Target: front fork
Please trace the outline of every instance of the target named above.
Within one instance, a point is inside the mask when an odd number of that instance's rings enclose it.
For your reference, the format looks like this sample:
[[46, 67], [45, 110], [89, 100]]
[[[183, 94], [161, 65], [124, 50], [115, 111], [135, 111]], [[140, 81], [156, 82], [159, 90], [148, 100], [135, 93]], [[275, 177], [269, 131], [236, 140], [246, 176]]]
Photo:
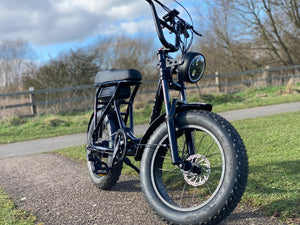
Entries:
[[[167, 125], [169, 141], [170, 145], [171, 153], [172, 164], [182, 167], [185, 164], [179, 156], [177, 141], [175, 130], [174, 118], [178, 101], [178, 99], [173, 99], [172, 103], [171, 103], [169, 91], [169, 82], [171, 78], [170, 77], [170, 72], [169, 68], [166, 67], [166, 55], [163, 50], [159, 50], [158, 54], [159, 58], [160, 74], [160, 80], [164, 98], [164, 102], [166, 114], [165, 120]], [[185, 135], [186, 135], [186, 138], [188, 149], [189, 154], [195, 154], [194, 151], [194, 143], [193, 138], [191, 132], [187, 131]], [[185, 94], [181, 93], [184, 97], [185, 99]]]

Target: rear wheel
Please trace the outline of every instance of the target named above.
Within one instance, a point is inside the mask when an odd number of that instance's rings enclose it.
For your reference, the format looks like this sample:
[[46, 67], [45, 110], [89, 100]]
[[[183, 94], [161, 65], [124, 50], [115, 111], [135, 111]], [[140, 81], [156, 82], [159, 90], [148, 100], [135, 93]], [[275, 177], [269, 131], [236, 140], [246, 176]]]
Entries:
[[213, 113], [204, 111], [188, 111], [177, 114], [175, 118], [176, 134], [180, 158], [186, 165], [182, 168], [173, 165], [171, 161], [167, 128], [165, 123], [161, 124], [153, 134], [150, 139], [144, 151], [141, 167], [141, 181], [143, 193], [150, 206], [156, 213], [161, 218], [173, 224], [216, 224], [229, 215], [234, 209], [242, 197], [247, 182], [248, 166], [246, 151], [243, 143], [237, 132], [230, 123], [221, 117]]
[[[91, 152], [91, 150], [87, 150], [87, 164], [89, 173], [92, 180], [95, 185], [100, 189], [107, 190], [113, 187], [117, 182], [120, 176], [122, 168], [123, 160], [113, 165], [113, 155], [101, 154], [97, 152]], [[104, 147], [114, 148], [114, 143], [115, 135], [118, 129], [118, 125], [114, 114], [111, 110], [104, 119], [103, 123], [98, 132], [98, 138], [94, 141], [98, 144]], [[92, 137], [94, 129], [94, 120], [93, 118], [90, 124], [87, 135], [87, 147], [92, 143]], [[108, 173], [106, 174], [101, 173], [101, 171], [105, 166], [106, 164], [108, 168]], [[102, 113], [100, 110], [97, 117], [99, 119]]]

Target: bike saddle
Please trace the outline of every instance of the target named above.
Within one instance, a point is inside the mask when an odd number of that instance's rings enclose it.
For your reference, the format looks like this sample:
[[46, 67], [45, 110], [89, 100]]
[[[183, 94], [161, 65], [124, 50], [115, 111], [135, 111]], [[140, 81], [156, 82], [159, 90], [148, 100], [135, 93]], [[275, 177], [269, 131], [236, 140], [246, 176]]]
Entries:
[[140, 81], [142, 80], [142, 76], [140, 72], [139, 71], [134, 69], [118, 70], [112, 69], [114, 70], [111, 70], [101, 71], [96, 74], [95, 80], [95, 84], [103, 83], [107, 82], [120, 81], [124, 80], [131, 81]]

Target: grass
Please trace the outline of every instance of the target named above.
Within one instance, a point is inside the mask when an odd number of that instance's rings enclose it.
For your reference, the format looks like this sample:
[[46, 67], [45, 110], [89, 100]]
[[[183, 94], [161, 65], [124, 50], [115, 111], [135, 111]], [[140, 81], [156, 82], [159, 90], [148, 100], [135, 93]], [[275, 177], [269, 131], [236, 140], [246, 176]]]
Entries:
[[79, 145], [81, 146], [77, 146], [65, 148], [53, 151], [52, 152], [52, 153], [64, 156], [70, 158], [71, 158], [82, 163], [85, 163], [86, 161], [86, 151], [85, 153], [86, 146], [84, 145]]
[[300, 111], [296, 112], [280, 114], [267, 117], [238, 121], [233, 123], [241, 135], [245, 143], [248, 153], [250, 169], [249, 172], [249, 178], [246, 192], [243, 198], [243, 202], [252, 206], [258, 206], [264, 209], [266, 215], [278, 216], [284, 220], [292, 220], [298, 218], [299, 223], [300, 209], [300, 197], [299, 193], [300, 189], [300, 134], [299, 130], [300, 122]]
[[220, 112], [232, 110], [248, 108], [262, 106], [293, 102], [300, 101], [300, 83], [291, 89], [287, 86], [271, 87], [249, 88], [244, 91], [233, 94], [227, 94], [205, 95], [202, 96], [202, 101], [209, 103], [213, 105], [213, 112]]
[[[300, 111], [296, 112], [279, 114], [271, 116], [232, 122], [235, 127], [238, 131], [243, 139], [247, 149], [249, 160], [249, 176], [247, 188], [242, 200], [243, 204], [263, 209], [266, 215], [271, 216], [280, 217], [283, 221], [292, 222], [298, 219], [299, 223], [300, 209], [300, 198], [299, 194], [300, 190], [300, 134], [299, 130], [300, 122]], [[56, 154], [64, 155], [85, 163], [85, 150], [83, 145], [56, 151]], [[125, 174], [138, 175], [130, 167], [124, 166], [122, 173]], [[139, 161], [134, 163], [139, 167]]]
[[[78, 133], [85, 132], [92, 112], [77, 113], [79, 112], [69, 112], [71, 113], [44, 115], [32, 118], [26, 118], [14, 117], [0, 121], [0, 144], [17, 142], [42, 138]], [[231, 94], [222, 94], [194, 96], [189, 99], [189, 102], [204, 102], [212, 104], [214, 112], [219, 112], [238, 109], [248, 108], [258, 106], [268, 105], [300, 101], [300, 82], [298, 85], [291, 87], [284, 86], [278, 87], [250, 88], [242, 92]], [[153, 105], [149, 104], [142, 109], [134, 111], [135, 124], [147, 123], [150, 117], [152, 106]]]
[[86, 132], [87, 126], [92, 112], [77, 113], [79, 112], [74, 113], [69, 113], [53, 115], [48, 114], [32, 118], [26, 118], [14, 117], [4, 120], [0, 122], [0, 144], [16, 142], [44, 138], [57, 136], [78, 133]]
[[1, 188], [0, 189], [0, 224], [7, 225], [17, 225], [15, 224], [22, 225], [32, 225], [36, 224], [36, 218], [32, 215], [26, 212], [16, 208], [16, 207], [13, 202]]
[[[242, 92], [235, 93], [231, 94], [211, 94], [195, 95], [188, 98], [188, 102], [203, 102], [208, 103], [213, 105], [213, 112], [222, 112], [232, 110], [242, 109], [261, 106], [271, 105], [285, 103], [295, 102], [300, 101], [300, 82], [298, 84], [292, 87], [288, 85], [287, 86], [271, 87], [249, 88]], [[144, 108], [139, 110], [135, 110], [135, 122], [138, 124], [147, 123], [149, 120], [149, 116], [151, 113], [152, 105], [148, 105]]]

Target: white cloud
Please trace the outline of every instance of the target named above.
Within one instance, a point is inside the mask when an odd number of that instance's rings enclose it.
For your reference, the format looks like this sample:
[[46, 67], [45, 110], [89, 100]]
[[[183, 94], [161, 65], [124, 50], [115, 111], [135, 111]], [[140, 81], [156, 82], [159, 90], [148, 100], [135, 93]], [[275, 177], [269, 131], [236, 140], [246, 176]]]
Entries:
[[145, 31], [152, 28], [145, 28], [145, 23], [150, 25], [151, 15], [147, 2], [142, 0], [50, 0], [43, 0], [39, 1], [33, 0], [0, 0], [0, 40], [6, 38], [22, 38], [36, 45], [46, 45], [58, 43], [77, 41], [83, 40], [91, 36], [107, 34], [111, 34], [115, 32], [126, 34], [126, 32], [133, 33], [141, 31]]
[[149, 7], [146, 3], [146, 1], [142, 1], [140, 0], [138, 1], [132, 1], [131, 3], [119, 5], [121, 4], [119, 4], [110, 8], [107, 12], [107, 16], [118, 20], [123, 20], [125, 19], [130, 20], [143, 15], [149, 11]]
[[140, 32], [144, 32], [142, 33], [149, 32], [153, 32], [155, 31], [155, 27], [153, 21], [151, 20], [139, 20], [141, 21], [136, 21], [122, 22], [120, 25], [121, 29], [125, 31], [126, 33], [133, 34]]
[[[148, 3], [144, 0], [0, 0], [0, 44], [2, 39], [23, 39], [31, 44], [32, 48], [36, 50], [38, 56], [38, 60], [44, 61], [57, 55], [66, 50], [79, 48], [88, 45], [100, 38], [97, 36], [112, 35], [133, 35], [141, 33], [149, 37], [154, 36], [155, 28], [152, 18], [152, 14]], [[171, 8], [175, 7], [173, 0], [160, 0], [165, 4]], [[185, 6], [192, 4], [190, 0], [179, 0]], [[160, 10], [159, 13], [165, 13]]]

